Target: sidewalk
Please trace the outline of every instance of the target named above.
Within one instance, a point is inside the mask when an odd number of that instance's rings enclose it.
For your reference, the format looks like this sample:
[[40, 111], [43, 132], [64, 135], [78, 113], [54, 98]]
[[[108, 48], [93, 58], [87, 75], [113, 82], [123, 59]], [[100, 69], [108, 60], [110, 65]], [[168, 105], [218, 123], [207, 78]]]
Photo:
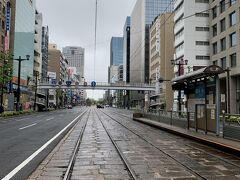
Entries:
[[211, 146], [215, 148], [220, 149], [227, 152], [235, 154], [240, 156], [240, 142], [223, 138], [212, 134], [205, 134], [201, 132], [197, 132], [192, 130], [189, 130], [166, 124], [152, 120], [147, 119], [143, 118], [134, 118], [133, 116], [133, 120], [156, 127], [163, 130], [177, 135], [180, 136], [197, 141], [204, 144]]

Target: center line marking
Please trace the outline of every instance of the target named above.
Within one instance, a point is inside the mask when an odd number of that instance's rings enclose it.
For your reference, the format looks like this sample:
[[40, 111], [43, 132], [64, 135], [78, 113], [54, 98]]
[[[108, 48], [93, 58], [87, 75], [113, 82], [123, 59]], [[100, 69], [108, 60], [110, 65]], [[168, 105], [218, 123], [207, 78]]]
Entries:
[[18, 129], [21, 130], [37, 125], [36, 124], [38, 123], [35, 123], [21, 128]]
[[49, 121], [54, 119], [54, 117], [50, 118], [45, 121]]

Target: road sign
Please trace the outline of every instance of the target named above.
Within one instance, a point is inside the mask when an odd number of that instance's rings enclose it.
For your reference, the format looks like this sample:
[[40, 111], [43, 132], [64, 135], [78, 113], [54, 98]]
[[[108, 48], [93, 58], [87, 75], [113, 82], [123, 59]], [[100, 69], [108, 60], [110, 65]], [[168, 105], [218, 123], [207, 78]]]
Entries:
[[71, 81], [66, 81], [66, 84], [68, 87], [71, 86], [72, 81], [71, 83]]
[[92, 81], [91, 84], [92, 87], [95, 87], [96, 86], [96, 82], [94, 81]]
[[75, 88], [78, 88], [79, 86], [79, 82], [75, 82]]
[[51, 82], [54, 86], [56, 83], [56, 79], [51, 79]]

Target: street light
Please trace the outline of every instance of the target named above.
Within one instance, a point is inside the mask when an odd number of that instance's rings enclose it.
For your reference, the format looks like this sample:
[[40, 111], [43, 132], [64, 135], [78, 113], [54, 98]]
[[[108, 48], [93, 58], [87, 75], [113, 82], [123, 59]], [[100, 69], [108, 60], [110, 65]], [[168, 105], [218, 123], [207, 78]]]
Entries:
[[21, 70], [21, 62], [25, 60], [29, 60], [30, 59], [30, 55], [26, 55], [26, 58], [24, 59], [22, 59], [20, 55], [19, 58], [13, 60], [17, 60], [19, 62], [18, 69], [18, 81], [17, 96], [16, 111], [17, 111], [21, 110], [19, 109], [20, 97], [20, 84]]
[[[178, 76], [181, 76], [182, 75], [181, 71], [181, 67], [188, 64], [188, 60], [184, 60], [182, 59], [177, 62], [177, 60], [171, 60], [172, 65], [177, 65], [178, 67]], [[178, 111], [181, 112], [181, 90], [179, 90], [178, 93]]]

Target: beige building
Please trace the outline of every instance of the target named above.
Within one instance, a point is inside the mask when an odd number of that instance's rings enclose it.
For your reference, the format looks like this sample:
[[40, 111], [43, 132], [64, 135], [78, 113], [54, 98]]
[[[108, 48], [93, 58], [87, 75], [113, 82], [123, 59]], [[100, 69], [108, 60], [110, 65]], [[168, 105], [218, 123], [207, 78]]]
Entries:
[[[174, 41], [173, 26], [174, 28], [173, 14], [169, 13], [165, 13], [157, 17], [153, 23], [150, 30], [150, 40], [149, 45], [150, 43], [149, 54], [150, 54], [149, 69], [150, 78], [151, 82], [157, 82], [160, 78], [164, 81], [159, 83], [159, 91], [156, 91], [156, 93], [150, 95], [150, 108], [156, 109], [160, 108], [161, 109], [171, 110], [173, 103], [173, 92], [171, 86], [170, 80], [174, 77], [173, 68], [171, 64], [171, 60], [173, 59], [174, 49]], [[167, 24], [165, 22], [167, 18]]]
[[[230, 68], [229, 77], [228, 79], [227, 73], [220, 75], [221, 84], [220, 82], [221, 88], [222, 110], [232, 113], [240, 113], [240, 62], [239, 58], [240, 56], [239, 31], [240, 25], [239, 21], [240, 14], [239, 10], [240, 6], [240, 0], [216, 0], [210, 3], [210, 5], [212, 10], [210, 14], [210, 29], [211, 34], [210, 41], [211, 49], [210, 54], [212, 63], [220, 66], [224, 69]], [[227, 90], [229, 86], [229, 91]]]
[[62, 81], [60, 82], [65, 82], [67, 78], [67, 68], [68, 62], [63, 56], [60, 50], [57, 49], [57, 45], [55, 44], [49, 44], [49, 50], [48, 67], [48, 71], [51, 72], [55, 72], [56, 74], [56, 78], [57, 82]]

